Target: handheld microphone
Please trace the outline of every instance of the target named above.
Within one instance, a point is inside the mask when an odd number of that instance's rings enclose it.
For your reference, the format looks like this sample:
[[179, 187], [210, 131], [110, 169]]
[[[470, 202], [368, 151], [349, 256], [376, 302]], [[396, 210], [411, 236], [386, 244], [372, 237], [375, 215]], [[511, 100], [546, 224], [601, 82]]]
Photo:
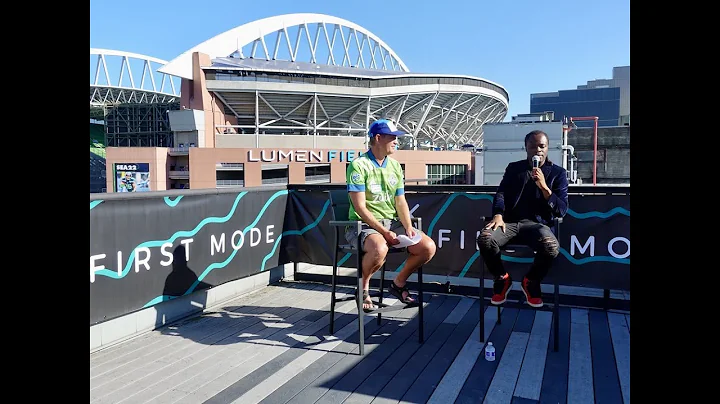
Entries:
[[536, 155], [532, 157], [532, 167], [535, 168], [539, 167], [540, 163], [540, 157]]

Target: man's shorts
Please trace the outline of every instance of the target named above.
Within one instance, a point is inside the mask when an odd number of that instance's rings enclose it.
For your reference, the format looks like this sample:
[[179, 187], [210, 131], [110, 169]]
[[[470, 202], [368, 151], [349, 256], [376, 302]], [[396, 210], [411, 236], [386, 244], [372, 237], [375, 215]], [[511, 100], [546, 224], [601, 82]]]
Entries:
[[[405, 230], [403, 224], [397, 219], [382, 219], [380, 222], [384, 228], [394, 232], [398, 235], [405, 235]], [[355, 245], [358, 236], [356, 226], [349, 226], [345, 233], [345, 237], [348, 243]], [[369, 234], [379, 234], [376, 230], [364, 224], [363, 223], [360, 235], [361, 239], [360, 241], [361, 249], [364, 245], [365, 240]]]

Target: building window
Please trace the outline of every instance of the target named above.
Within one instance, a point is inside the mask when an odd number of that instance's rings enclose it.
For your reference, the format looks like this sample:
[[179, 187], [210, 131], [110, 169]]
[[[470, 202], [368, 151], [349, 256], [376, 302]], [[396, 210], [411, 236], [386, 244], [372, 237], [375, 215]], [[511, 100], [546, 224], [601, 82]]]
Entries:
[[[594, 151], [590, 150], [582, 150], [574, 152], [577, 157], [578, 161], [585, 162], [593, 162], [594, 158]], [[597, 151], [597, 162], [601, 162], [605, 161], [605, 149], [601, 149]]]
[[440, 165], [431, 164], [426, 166], [427, 168], [427, 172], [428, 184], [467, 184], [466, 177], [467, 165], [460, 165], [438, 164]]
[[262, 164], [262, 185], [277, 185], [288, 184], [289, 169], [287, 164]]
[[305, 183], [330, 183], [330, 164], [320, 164], [316, 165], [312, 164], [305, 164]]
[[216, 187], [220, 188], [227, 187], [239, 187], [244, 186], [244, 167], [242, 163], [219, 163], [216, 167]]

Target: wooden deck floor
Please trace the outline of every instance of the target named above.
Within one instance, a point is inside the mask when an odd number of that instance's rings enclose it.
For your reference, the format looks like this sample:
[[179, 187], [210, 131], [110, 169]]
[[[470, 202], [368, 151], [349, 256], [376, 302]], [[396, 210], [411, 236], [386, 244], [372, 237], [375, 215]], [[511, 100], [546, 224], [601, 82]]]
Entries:
[[[379, 327], [375, 316], [365, 316], [365, 357], [358, 356], [358, 324], [353, 301], [337, 305], [335, 336], [328, 336], [330, 286], [298, 282], [284, 282], [232, 301], [204, 314], [161, 329], [90, 355], [90, 403], [375, 403], [630, 403], [630, 314], [561, 307], [560, 312], [560, 351], [552, 352], [551, 312], [512, 308], [502, 309], [502, 324], [496, 324], [497, 309], [487, 309], [485, 317], [486, 339], [496, 347], [497, 361], [487, 362], [483, 355], [484, 343], [479, 342], [479, 302], [469, 297], [427, 294], [425, 298], [425, 343], [418, 344], [416, 307], [385, 314]], [[351, 294], [353, 289], [341, 287], [340, 291]], [[398, 302], [387, 297], [385, 303]]]

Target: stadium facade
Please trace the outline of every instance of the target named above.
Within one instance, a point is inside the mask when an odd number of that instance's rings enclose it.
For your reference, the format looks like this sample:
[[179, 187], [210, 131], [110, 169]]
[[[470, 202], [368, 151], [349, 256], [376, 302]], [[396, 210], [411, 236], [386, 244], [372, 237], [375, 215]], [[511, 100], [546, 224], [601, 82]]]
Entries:
[[172, 145], [164, 147], [107, 147], [107, 190], [116, 191], [130, 164], [147, 171], [143, 177], [149, 190], [180, 188], [211, 188], [228, 186], [315, 182], [344, 182], [346, 163], [367, 147], [367, 127], [376, 119], [390, 119], [410, 135], [403, 139], [396, 157], [403, 165], [408, 179], [430, 179], [434, 182], [472, 183], [473, 152], [461, 150], [464, 145], [482, 146], [483, 125], [502, 121], [507, 113], [509, 97], [503, 86], [481, 78], [459, 75], [412, 73], [396, 53], [376, 35], [349, 21], [321, 14], [289, 14], [254, 21], [218, 35], [188, 50], [158, 69], [161, 74], [177, 77], [181, 80], [179, 108], [166, 110], [172, 134]]

